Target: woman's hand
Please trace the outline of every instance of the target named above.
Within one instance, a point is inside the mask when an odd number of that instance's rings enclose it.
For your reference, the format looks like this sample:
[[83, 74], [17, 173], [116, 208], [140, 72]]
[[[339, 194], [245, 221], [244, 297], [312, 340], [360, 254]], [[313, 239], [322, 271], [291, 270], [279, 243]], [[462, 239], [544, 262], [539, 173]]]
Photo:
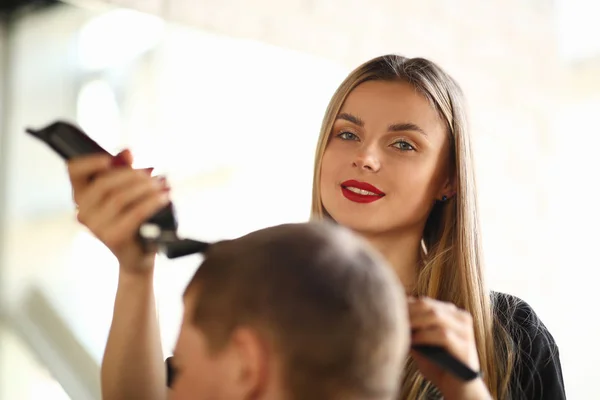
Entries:
[[[458, 309], [455, 305], [428, 298], [409, 298], [409, 314], [412, 336], [412, 345], [427, 345], [440, 346], [475, 371], [480, 371], [480, 365], [475, 341], [472, 317], [468, 312]], [[466, 383], [430, 361], [416, 351], [412, 351], [411, 354], [423, 376], [437, 387], [442, 392], [444, 399], [449, 400], [459, 399], [464, 400], [487, 400], [492, 398], [481, 377]]]
[[[74, 200], [78, 207], [78, 220], [109, 248], [116, 257], [124, 270], [137, 272], [152, 270], [155, 254], [143, 251], [136, 238], [137, 231], [143, 222], [169, 203], [168, 189], [164, 181], [151, 177], [148, 170], [137, 170], [127, 167], [115, 167], [111, 165], [113, 157], [104, 155], [90, 155], [76, 158], [68, 162], [69, 177], [72, 185]], [[130, 151], [124, 151], [118, 155], [129, 167], [133, 161]]]

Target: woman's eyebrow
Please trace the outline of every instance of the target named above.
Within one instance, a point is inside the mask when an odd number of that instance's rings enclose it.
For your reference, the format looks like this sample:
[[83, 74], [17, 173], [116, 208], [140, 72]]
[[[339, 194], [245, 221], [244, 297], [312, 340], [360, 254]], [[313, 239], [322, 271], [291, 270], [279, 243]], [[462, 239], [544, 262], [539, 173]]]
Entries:
[[427, 133], [421, 128], [415, 124], [411, 123], [396, 123], [389, 126], [388, 130], [392, 132], [413, 131], [418, 132], [423, 135], [427, 137]]
[[336, 118], [336, 120], [341, 119], [341, 120], [345, 120], [361, 127], [364, 127], [364, 121], [358, 117], [353, 115], [349, 113], [343, 112], [345, 113], [340, 113]]
[[[417, 132], [427, 137], [427, 133], [421, 128], [417, 125], [413, 123], [408, 123], [405, 122], [401, 123], [395, 123], [388, 126], [388, 131], [393, 132], [399, 132], [412, 131]], [[335, 120], [344, 120], [352, 123], [360, 127], [364, 127], [365, 125], [364, 121], [359, 117], [349, 113], [345, 112], [338, 114]]]

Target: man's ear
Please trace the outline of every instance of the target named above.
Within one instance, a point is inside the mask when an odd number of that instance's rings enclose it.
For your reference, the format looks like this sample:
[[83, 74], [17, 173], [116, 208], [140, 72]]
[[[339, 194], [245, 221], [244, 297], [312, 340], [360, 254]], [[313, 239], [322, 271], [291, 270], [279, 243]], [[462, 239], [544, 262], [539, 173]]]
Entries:
[[266, 341], [255, 331], [249, 328], [237, 328], [231, 333], [230, 348], [230, 352], [232, 371], [232, 378], [244, 398], [251, 398], [265, 391], [269, 377], [269, 370], [270, 364], [268, 347]]

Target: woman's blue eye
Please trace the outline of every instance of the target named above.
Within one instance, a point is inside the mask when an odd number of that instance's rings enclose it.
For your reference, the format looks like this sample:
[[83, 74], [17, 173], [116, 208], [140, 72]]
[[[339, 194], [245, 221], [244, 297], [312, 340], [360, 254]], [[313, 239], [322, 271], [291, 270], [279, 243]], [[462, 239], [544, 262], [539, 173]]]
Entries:
[[344, 131], [340, 133], [336, 136], [344, 140], [357, 140], [358, 138], [356, 134], [346, 131]]
[[392, 145], [395, 147], [403, 151], [414, 151], [415, 149], [411, 144], [403, 140], [396, 142]]

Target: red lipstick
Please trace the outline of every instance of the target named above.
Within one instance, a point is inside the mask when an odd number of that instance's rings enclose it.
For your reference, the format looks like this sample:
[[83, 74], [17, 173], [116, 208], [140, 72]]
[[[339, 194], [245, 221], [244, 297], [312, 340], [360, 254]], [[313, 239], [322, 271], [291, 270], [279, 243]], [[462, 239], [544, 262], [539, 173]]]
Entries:
[[386, 195], [376, 187], [365, 182], [361, 182], [354, 180], [349, 180], [341, 183], [342, 194], [348, 199], [354, 202], [361, 203], [370, 203], [380, 199]]

